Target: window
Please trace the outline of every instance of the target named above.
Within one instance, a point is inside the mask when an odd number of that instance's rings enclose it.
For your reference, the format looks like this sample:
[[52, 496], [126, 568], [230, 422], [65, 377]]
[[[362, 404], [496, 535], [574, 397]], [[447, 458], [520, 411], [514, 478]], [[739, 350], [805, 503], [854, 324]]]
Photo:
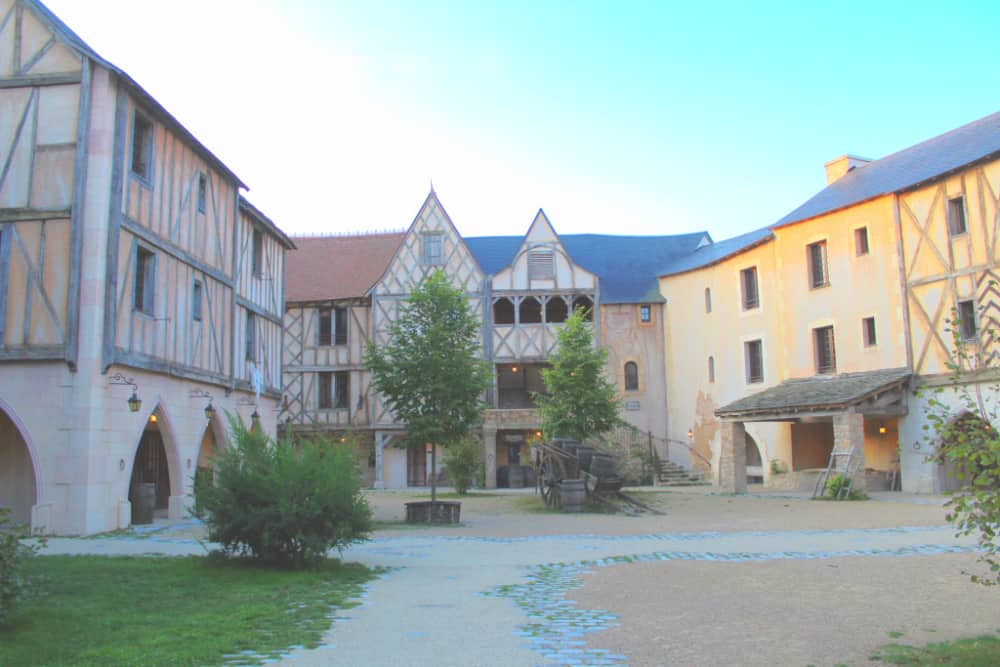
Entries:
[[967, 232], [965, 209], [963, 196], [959, 196], [948, 200], [947, 205], [947, 223], [949, 234], [952, 236], [963, 234]]
[[318, 409], [330, 409], [333, 407], [332, 390], [332, 372], [319, 372], [317, 380], [318, 396]]
[[329, 346], [332, 342], [332, 331], [333, 327], [332, 312], [330, 309], [320, 309], [318, 315], [319, 319], [318, 324], [318, 339], [317, 344], [320, 346]]
[[746, 374], [746, 379], [747, 383], [758, 383], [763, 382], [762, 342], [762, 340], [749, 341], [744, 343]]
[[978, 330], [976, 320], [975, 303], [971, 300], [966, 300], [958, 302], [958, 319], [959, 331], [961, 340], [966, 341], [971, 341], [976, 339]]
[[151, 122], [136, 111], [133, 117], [132, 140], [132, 150], [130, 167], [132, 172], [142, 178], [148, 180], [151, 175], [153, 139], [153, 127]]
[[711, 292], [710, 288], [706, 287], [704, 291], [705, 305], [705, 313], [712, 313], [712, 307]]
[[639, 387], [638, 368], [636, 362], [629, 361], [624, 365], [625, 383], [625, 391], [637, 391]]
[[715, 383], [715, 371], [714, 356], [708, 356], [708, 379], [710, 383]]
[[197, 210], [204, 213], [206, 210], [207, 188], [207, 181], [205, 173], [199, 173], [198, 181], [197, 202]]
[[528, 263], [528, 275], [529, 279], [552, 279], [554, 276], [554, 259], [552, 250], [534, 250], [529, 252]]
[[542, 322], [542, 310], [540, 302], [534, 297], [525, 297], [521, 302], [519, 306], [519, 322], [522, 324], [536, 324]]
[[334, 372], [324, 371], [317, 373], [318, 409], [347, 409], [349, 405], [349, 371], [340, 371]]
[[751, 267], [741, 271], [741, 285], [743, 310], [753, 309], [759, 307], [759, 299], [756, 267]]
[[152, 315], [154, 311], [155, 264], [155, 256], [153, 252], [139, 245], [137, 249], [134, 280], [134, 309]]
[[348, 336], [347, 313], [346, 308], [330, 308], [318, 310], [318, 337], [317, 342], [318, 346], [346, 345]]
[[348, 331], [347, 308], [334, 308], [334, 345], [346, 345], [348, 341]]
[[202, 317], [202, 282], [196, 279], [193, 284], [192, 297], [192, 317], [194, 321], [201, 321]]
[[827, 326], [814, 329], [814, 353], [816, 369], [817, 374], [832, 374], [836, 372], [836, 360], [834, 340], [834, 332], [832, 326]]
[[257, 328], [256, 317], [254, 313], [248, 311], [246, 320], [245, 341], [245, 357], [246, 361], [253, 362], [257, 362]]
[[651, 306], [645, 304], [640, 306], [639, 313], [640, 311], [640, 322], [645, 323], [651, 323]]
[[515, 319], [514, 306], [510, 299], [502, 297], [493, 302], [493, 316], [494, 324], [501, 325], [507, 325], [514, 324]]
[[875, 317], [867, 317], [862, 320], [863, 335], [864, 347], [872, 347], [876, 345], [877, 341], [875, 321]]
[[547, 299], [545, 303], [545, 319], [546, 323], [562, 323], [567, 319], [569, 310], [567, 302], [561, 297], [555, 296]]
[[817, 288], [829, 285], [829, 281], [827, 261], [827, 252], [826, 241], [821, 241], [807, 246], [807, 251], [809, 266], [810, 288]]
[[433, 233], [435, 234], [424, 234], [421, 238], [423, 264], [429, 266], [437, 266], [443, 264], [443, 238], [441, 234]]
[[254, 277], [261, 277], [263, 270], [263, 232], [255, 226], [252, 231], [252, 272]]
[[854, 230], [856, 256], [861, 256], [869, 254], [869, 242], [867, 229], [865, 226]]
[[583, 320], [589, 322], [593, 321], [594, 311], [594, 303], [588, 296], [579, 296], [573, 299], [572, 308], [573, 311], [582, 310]]

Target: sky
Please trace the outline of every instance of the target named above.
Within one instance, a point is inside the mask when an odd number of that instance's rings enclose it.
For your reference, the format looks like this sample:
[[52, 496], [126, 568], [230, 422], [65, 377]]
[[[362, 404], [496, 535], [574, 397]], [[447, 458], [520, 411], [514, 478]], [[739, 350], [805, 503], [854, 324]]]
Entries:
[[289, 234], [336, 234], [408, 228], [432, 185], [458, 230], [466, 236], [523, 234], [542, 207], [559, 233], [668, 234], [707, 230], [717, 241], [771, 224], [826, 186], [823, 163], [847, 153], [876, 159], [1000, 110], [1000, 82], [995, 35], [1000, 3], [994, 2], [611, 2], [483, 2], [291, 0], [49, 0], [45, 3], [101, 55], [126, 71], [250, 186], [246, 196]]

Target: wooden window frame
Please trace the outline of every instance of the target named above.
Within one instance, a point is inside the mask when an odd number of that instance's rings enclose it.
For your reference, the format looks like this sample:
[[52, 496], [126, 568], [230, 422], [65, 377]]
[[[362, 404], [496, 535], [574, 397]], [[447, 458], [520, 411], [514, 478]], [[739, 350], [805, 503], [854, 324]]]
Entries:
[[741, 298], [742, 309], [745, 311], [756, 309], [760, 307], [760, 300], [758, 274], [756, 265], [740, 270], [740, 276]]
[[200, 322], [202, 319], [203, 305], [203, 284], [201, 280], [195, 279], [192, 286], [192, 317], [193, 321]]
[[639, 391], [639, 370], [636, 362], [629, 360], [624, 365], [624, 387], [626, 392], [635, 392]]
[[707, 286], [704, 291], [705, 307], [705, 313], [709, 315], [712, 311], [712, 305], [711, 288]]
[[153, 179], [153, 163], [155, 136], [155, 126], [151, 119], [136, 108], [133, 112], [129, 165], [130, 173], [144, 183], [150, 185]]
[[333, 374], [333, 401], [334, 409], [349, 409], [350, 397], [350, 371], [335, 371]]
[[333, 317], [332, 308], [318, 308], [317, 325], [317, 346], [322, 347], [331, 346], [333, 339]]
[[[763, 350], [762, 339], [755, 339], [744, 342], [745, 372], [746, 384], [755, 384], [764, 382], [764, 373]], [[753, 368], [756, 360], [757, 369]]]
[[650, 326], [654, 323], [652, 316], [652, 304], [640, 304], [638, 310], [638, 318], [640, 326]]
[[197, 211], [201, 213], [206, 213], [207, 197], [207, 178], [205, 172], [199, 172], [198, 176], [197, 191]]
[[335, 307], [333, 310], [333, 345], [338, 346], [344, 346], [348, 344], [349, 329], [347, 308], [343, 307]]
[[828, 287], [830, 283], [827, 244], [827, 240], [822, 240], [808, 244], [806, 248], [807, 252], [807, 266], [809, 283], [810, 289], [816, 289]]
[[946, 221], [949, 237], [954, 237], [963, 235], [968, 233], [967, 214], [964, 195], [957, 196], [948, 198], [946, 204]]
[[817, 375], [831, 375], [836, 374], [837, 367], [836, 362], [835, 335], [834, 328], [831, 324], [821, 327], [813, 328], [814, 367]]
[[876, 321], [874, 316], [870, 316], [862, 319], [862, 330], [864, 347], [877, 347], [877, 334]]
[[261, 278], [263, 274], [264, 242], [264, 234], [260, 227], [253, 225], [251, 233], [251, 265], [252, 275], [257, 278]]
[[329, 371], [319, 371], [317, 374], [317, 408], [320, 410], [326, 410], [333, 409], [333, 372]]
[[156, 251], [137, 243], [136, 250], [136, 256], [133, 277], [133, 310], [154, 317], [155, 309], [156, 261]]
[[854, 229], [855, 255], [857, 257], [865, 256], [870, 254], [870, 242], [867, 225]]
[[975, 301], [972, 299], [964, 299], [957, 302], [956, 314], [958, 321], [959, 335], [961, 342], [972, 342], [978, 339], [979, 328], [978, 326]]
[[257, 344], [258, 334], [257, 329], [256, 314], [247, 309], [245, 324], [245, 361], [257, 363]]
[[[444, 266], [444, 234], [437, 232], [434, 233], [425, 233], [421, 234], [421, 261], [424, 266]], [[431, 251], [436, 247], [436, 252]]]

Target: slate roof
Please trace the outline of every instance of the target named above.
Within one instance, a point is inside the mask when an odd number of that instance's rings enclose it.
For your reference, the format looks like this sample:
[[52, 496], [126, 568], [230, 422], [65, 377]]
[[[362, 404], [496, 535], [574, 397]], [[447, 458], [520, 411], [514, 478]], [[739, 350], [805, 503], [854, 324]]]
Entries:
[[772, 228], [801, 221], [869, 200], [878, 196], [912, 188], [1000, 152], [1000, 111], [850, 171], [774, 224]]
[[715, 414], [720, 417], [754, 416], [759, 417], [774, 414], [815, 411], [823, 409], [843, 409], [856, 404], [869, 397], [907, 381], [912, 373], [907, 367], [863, 372], [848, 373], [832, 376], [819, 376], [789, 379], [778, 385], [730, 403], [716, 410]]
[[286, 302], [305, 302], [364, 297], [370, 288], [379, 280], [395, 253], [405, 234], [401, 232], [390, 233], [328, 237], [295, 237], [294, 241], [297, 249], [286, 253], [285, 267]]
[[[705, 231], [685, 234], [649, 236], [630, 236], [595, 234], [571, 234], [559, 235], [559, 239], [575, 263], [598, 276], [600, 280], [600, 302], [605, 303], [647, 303], [664, 301], [658, 290], [658, 276], [664, 267], [692, 253], [704, 239], [711, 239]], [[465, 237], [466, 244], [483, 270], [489, 275], [493, 275], [510, 264], [524, 240], [522, 236]]]
[[770, 228], [763, 228], [742, 235], [704, 246], [685, 256], [680, 257], [669, 263], [661, 269], [660, 276], [668, 276], [675, 275], [706, 267], [720, 262], [730, 257], [772, 240], [774, 235]]

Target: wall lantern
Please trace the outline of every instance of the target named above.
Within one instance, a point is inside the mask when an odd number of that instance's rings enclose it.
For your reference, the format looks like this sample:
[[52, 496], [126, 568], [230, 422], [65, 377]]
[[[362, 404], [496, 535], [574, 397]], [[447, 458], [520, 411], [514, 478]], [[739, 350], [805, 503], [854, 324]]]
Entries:
[[515, 374], [518, 372], [518, 367], [516, 366], [512, 366], [511, 368], [511, 372]]
[[886, 426], [884, 424], [879, 426], [878, 432], [883, 435], [886, 434], [887, 430]]
[[215, 415], [216, 412], [213, 406], [213, 396], [208, 392], [198, 388], [192, 390], [188, 395], [192, 398], [207, 398], [208, 402], [204, 409], [204, 414], [207, 420], [211, 421]]
[[694, 435], [693, 429], [689, 429], [687, 433], [688, 440], [689, 439], [693, 439]]
[[252, 421], [251, 429], [254, 430], [260, 428], [260, 416], [256, 409], [255, 409], [251, 416], [251, 423]]
[[155, 413], [150, 415], [149, 420], [150, 423], [156, 423], [158, 419], [156, 414]]
[[136, 413], [141, 409], [142, 403], [141, 399], [137, 396], [137, 385], [132, 377], [127, 377], [120, 373], [116, 373], [109, 378], [109, 385], [118, 385], [131, 386], [133, 391], [127, 402], [128, 407], [130, 412]]

